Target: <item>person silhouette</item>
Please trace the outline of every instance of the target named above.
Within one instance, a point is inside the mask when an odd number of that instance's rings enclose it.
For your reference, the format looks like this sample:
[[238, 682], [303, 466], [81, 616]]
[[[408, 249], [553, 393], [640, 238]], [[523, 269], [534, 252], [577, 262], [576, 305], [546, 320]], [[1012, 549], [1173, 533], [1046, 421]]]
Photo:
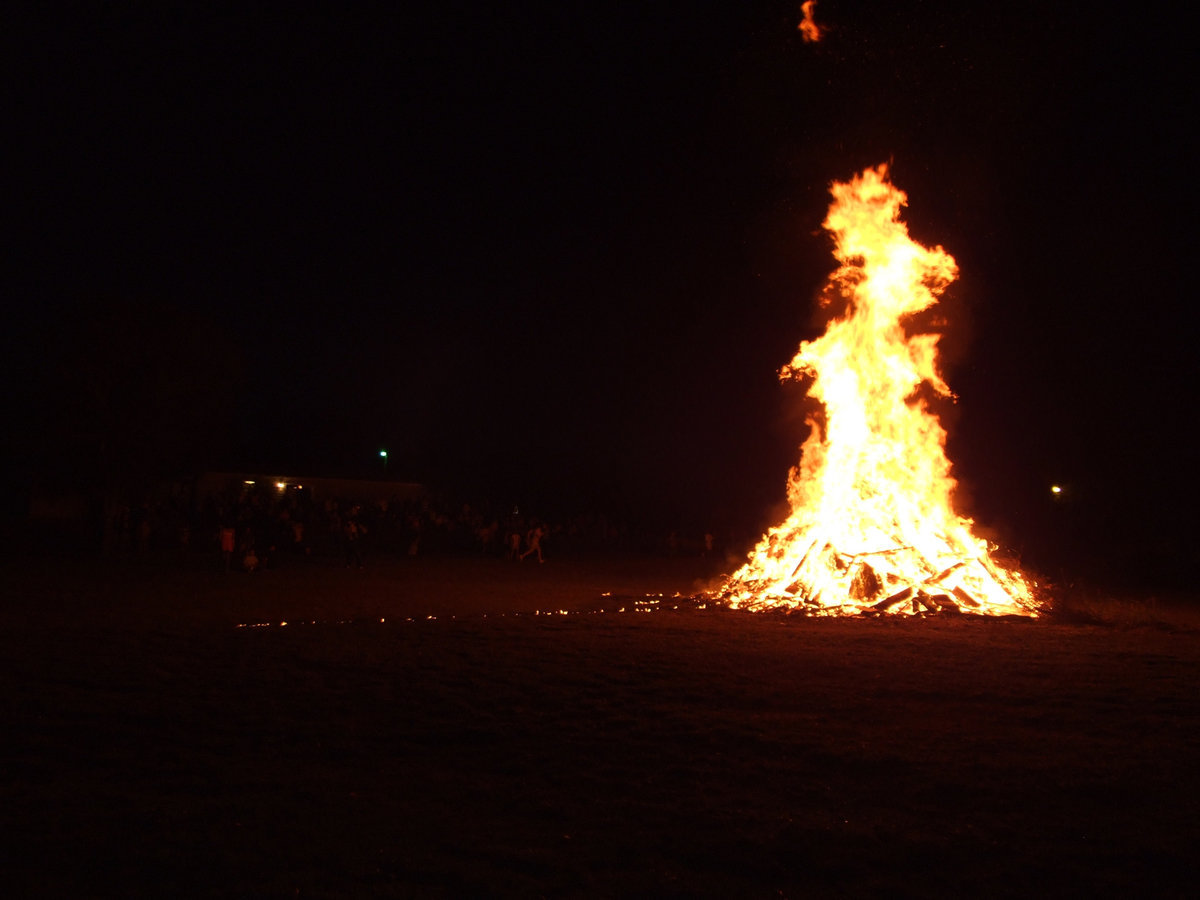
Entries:
[[545, 532], [540, 524], [535, 524], [528, 532], [526, 537], [528, 545], [526, 550], [519, 556], [519, 561], [523, 561], [525, 557], [531, 554], [536, 553], [539, 563], [544, 563], [544, 559], [541, 546], [541, 540]]

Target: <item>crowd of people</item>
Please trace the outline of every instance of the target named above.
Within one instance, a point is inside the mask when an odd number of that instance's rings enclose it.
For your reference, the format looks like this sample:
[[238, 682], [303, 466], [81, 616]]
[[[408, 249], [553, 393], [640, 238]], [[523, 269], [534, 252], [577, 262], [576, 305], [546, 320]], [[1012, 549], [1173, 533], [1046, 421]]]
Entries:
[[105, 514], [103, 548], [109, 555], [170, 550], [186, 553], [219, 553], [223, 570], [251, 572], [309, 558], [337, 559], [349, 568], [363, 568], [371, 558], [395, 558], [431, 555], [480, 555], [526, 564], [544, 563], [547, 558], [602, 552], [648, 552], [669, 555], [708, 555], [717, 552], [718, 541], [710, 530], [642, 529], [606, 515], [588, 512], [553, 519], [519, 507], [451, 501], [430, 495], [407, 499], [382, 499], [371, 502], [341, 498], [314, 498], [306, 492], [247, 488], [235, 493], [196, 500], [183, 493], [138, 505], [116, 503]]

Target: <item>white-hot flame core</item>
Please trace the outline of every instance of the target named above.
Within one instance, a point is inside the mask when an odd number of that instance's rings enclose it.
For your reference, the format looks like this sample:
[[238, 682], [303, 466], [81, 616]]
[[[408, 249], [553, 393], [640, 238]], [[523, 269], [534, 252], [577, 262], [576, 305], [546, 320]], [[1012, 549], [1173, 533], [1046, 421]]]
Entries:
[[955, 483], [945, 451], [945, 432], [921, 395], [922, 388], [947, 398], [952, 394], [937, 370], [938, 334], [906, 334], [904, 320], [932, 306], [957, 275], [956, 261], [941, 247], [926, 248], [913, 241], [899, 215], [907, 196], [890, 183], [884, 165], [832, 186], [833, 202], [823, 226], [834, 235], [839, 267], [829, 280], [827, 296], [843, 297], [848, 309], [816, 340], [803, 342], [780, 377], [812, 380], [808, 394], [823, 405], [824, 416], [808, 421], [812, 429], [788, 482], [789, 518], [768, 531], [743, 566], [721, 589], [731, 606], [750, 609], [803, 607], [812, 613], [847, 614], [871, 609], [905, 613], [954, 607], [969, 612], [1036, 615], [1036, 606], [1024, 577], [991, 561], [987, 542], [973, 534], [971, 520], [955, 514], [952, 499]]

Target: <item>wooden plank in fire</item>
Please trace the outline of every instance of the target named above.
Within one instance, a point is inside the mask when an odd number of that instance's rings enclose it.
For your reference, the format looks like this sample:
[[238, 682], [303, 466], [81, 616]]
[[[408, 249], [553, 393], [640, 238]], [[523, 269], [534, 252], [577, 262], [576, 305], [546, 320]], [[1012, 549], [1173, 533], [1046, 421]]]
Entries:
[[917, 590], [912, 599], [912, 613], [919, 613], [923, 607], [926, 611], [936, 613], [939, 609], [928, 593], [923, 590]]
[[988, 557], [986, 555], [978, 558], [978, 560], [986, 570], [998, 587], [1003, 589], [1004, 579], [995, 568]]
[[882, 600], [870, 607], [872, 611], [883, 612], [900, 603], [911, 598], [914, 594], [916, 589], [910, 585]]
[[906, 551], [911, 551], [915, 549], [913, 546], [898, 546], [880, 550], [866, 551], [854, 554], [848, 555], [848, 560], [852, 562], [857, 560], [863, 557], [881, 555], [889, 556], [898, 553]]
[[923, 586], [930, 586], [938, 583], [960, 568], [966, 565], [966, 560], [960, 560], [931, 578], [927, 579], [920, 584]]
[[[818, 539], [814, 537], [812, 542], [805, 551], [792, 573], [790, 577], [794, 580], [807, 561], [813, 549], [818, 543]], [[830, 546], [828, 542], [824, 542], [818, 554], [823, 553], [825, 549]]]
[[966, 590], [957, 585], [951, 592], [958, 600], [966, 605], [977, 609], [980, 605]]
[[855, 600], [860, 601], [876, 596], [882, 591], [883, 585], [878, 575], [870, 564], [866, 562], [860, 562], [853, 573], [847, 589], [848, 596]]
[[926, 607], [932, 606], [931, 611], [942, 613], [961, 613], [961, 609], [954, 601], [949, 594], [944, 593], [927, 595]]
[[[915, 585], [911, 584], [874, 605], [871, 609], [879, 611], [885, 611], [895, 605], [911, 598], [913, 612], [918, 612], [922, 606], [932, 612], [938, 611], [939, 607], [936, 603], [929, 602], [930, 595], [923, 589], [940, 582], [958, 569], [967, 564], [961, 560]], [[950, 604], [954, 605], [947, 595], [942, 594]]]

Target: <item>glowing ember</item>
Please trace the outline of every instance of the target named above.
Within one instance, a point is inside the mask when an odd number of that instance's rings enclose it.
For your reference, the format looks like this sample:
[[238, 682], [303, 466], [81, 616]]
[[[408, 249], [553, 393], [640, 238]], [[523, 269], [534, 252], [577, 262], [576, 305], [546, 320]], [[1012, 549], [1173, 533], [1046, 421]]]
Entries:
[[836, 237], [835, 256], [841, 265], [828, 282], [825, 301], [843, 300], [848, 308], [817, 340], [803, 342], [793, 360], [781, 370], [781, 378], [813, 378], [808, 394], [823, 405], [823, 414], [808, 419], [811, 431], [787, 483], [791, 516], [766, 534], [741, 568], [717, 592], [731, 607], [755, 610], [783, 608], [824, 615], [881, 612], [963, 611], [976, 613], [1036, 615], [1036, 604], [1025, 578], [991, 560], [987, 543], [972, 533], [972, 521], [955, 514], [950, 500], [955, 486], [944, 450], [945, 432], [922, 394], [952, 395], [936, 369], [938, 334], [907, 334], [902, 320], [931, 307], [957, 273], [956, 261], [939, 246], [929, 250], [913, 241], [899, 215], [907, 196], [888, 182], [886, 165], [832, 186], [834, 201], [823, 226]]
[[815, 42], [820, 40], [823, 32], [814, 19], [816, 0], [806, 0], [801, 5], [803, 18], [798, 27], [801, 32], [805, 42]]

